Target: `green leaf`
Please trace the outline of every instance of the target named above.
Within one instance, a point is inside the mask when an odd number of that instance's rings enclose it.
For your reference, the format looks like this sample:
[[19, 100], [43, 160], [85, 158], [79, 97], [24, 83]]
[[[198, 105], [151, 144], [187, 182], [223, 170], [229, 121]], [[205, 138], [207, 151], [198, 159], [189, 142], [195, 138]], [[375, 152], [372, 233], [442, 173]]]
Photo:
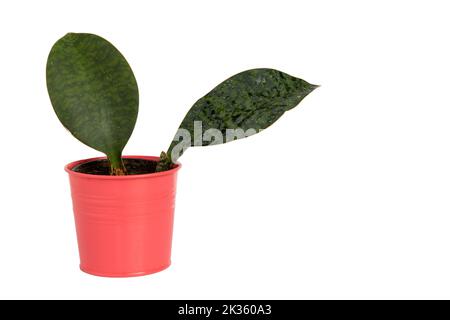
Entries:
[[[318, 86], [309, 83], [303, 80], [274, 69], [252, 69], [235, 75], [221, 83], [205, 96], [198, 100], [189, 111], [182, 122], [178, 131], [167, 153], [171, 160], [175, 161], [188, 146], [204, 146], [223, 143], [240, 139], [259, 132], [273, 124], [287, 111], [293, 108]], [[180, 137], [183, 138], [183, 130], [179, 129], [185, 129], [189, 134], [191, 139], [184, 142], [184, 150], [175, 147], [180, 145]], [[228, 129], [243, 129], [233, 132]], [[201, 129], [199, 123], [201, 121]]]
[[55, 43], [50, 52], [47, 63], [46, 74], [48, 92], [54, 109], [60, 121], [78, 140], [91, 147], [106, 154], [111, 161], [112, 167], [121, 165], [120, 155], [134, 128], [138, 112], [138, 87], [133, 73], [128, 63], [119, 51], [108, 41], [96, 35], [79, 33], [69, 33]]

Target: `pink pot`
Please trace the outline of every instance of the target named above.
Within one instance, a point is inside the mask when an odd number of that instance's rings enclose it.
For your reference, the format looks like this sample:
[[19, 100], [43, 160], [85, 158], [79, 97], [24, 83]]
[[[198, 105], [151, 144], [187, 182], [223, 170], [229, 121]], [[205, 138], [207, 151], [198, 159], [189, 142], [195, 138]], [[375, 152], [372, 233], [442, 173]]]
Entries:
[[[74, 167], [82, 163], [105, 158], [91, 158], [70, 163], [64, 168], [69, 174], [79, 251], [81, 271], [98, 276], [117, 277], [140, 276], [158, 272], [167, 268], [171, 262], [171, 249], [177, 174], [181, 164], [168, 171], [150, 174], [122, 176], [108, 176], [85, 174], [72, 171]], [[136, 158], [150, 160], [159, 160], [159, 157], [143, 156], [128, 156], [128, 158]]]

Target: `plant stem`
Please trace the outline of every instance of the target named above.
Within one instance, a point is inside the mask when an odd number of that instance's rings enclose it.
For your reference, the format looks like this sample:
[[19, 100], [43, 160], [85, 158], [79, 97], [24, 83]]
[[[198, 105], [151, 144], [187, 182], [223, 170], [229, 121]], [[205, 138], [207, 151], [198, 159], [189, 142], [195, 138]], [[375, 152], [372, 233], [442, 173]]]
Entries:
[[110, 154], [107, 156], [110, 164], [110, 175], [121, 176], [126, 175], [126, 169], [123, 163], [120, 152], [119, 154]]
[[160, 172], [169, 170], [171, 168], [172, 164], [172, 162], [168, 154], [164, 152], [161, 152], [160, 159], [158, 162], [156, 169], [156, 172]]

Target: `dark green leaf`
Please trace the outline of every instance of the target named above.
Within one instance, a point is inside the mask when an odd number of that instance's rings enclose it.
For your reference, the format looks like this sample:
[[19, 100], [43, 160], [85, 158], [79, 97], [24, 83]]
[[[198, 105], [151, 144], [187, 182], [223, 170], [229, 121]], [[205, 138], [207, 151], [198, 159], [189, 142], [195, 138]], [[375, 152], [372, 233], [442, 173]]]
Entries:
[[[189, 146], [203, 146], [223, 143], [243, 138], [251, 134], [257, 133], [273, 124], [285, 112], [295, 107], [305, 97], [317, 87], [303, 80], [274, 69], [252, 69], [235, 75], [221, 83], [205, 96], [197, 101], [189, 111], [180, 125], [180, 129], [186, 129], [190, 134], [191, 139], [185, 144], [185, 148]], [[174, 162], [182, 154], [175, 147], [179, 144], [180, 134], [179, 130], [167, 153]], [[235, 131], [234, 135], [227, 129], [237, 129], [238, 127], [244, 131]], [[197, 133], [201, 133], [194, 136], [195, 126], [197, 126]], [[198, 128], [201, 121], [201, 130]], [[242, 132], [247, 133], [242, 136]]]
[[138, 112], [138, 89], [136, 81], [130, 66], [120, 52], [108, 41], [96, 35], [69, 33], [55, 43], [50, 52], [47, 63], [47, 87], [53, 107], [60, 121], [77, 139], [89, 146], [106, 154], [117, 161], [133, 130]]

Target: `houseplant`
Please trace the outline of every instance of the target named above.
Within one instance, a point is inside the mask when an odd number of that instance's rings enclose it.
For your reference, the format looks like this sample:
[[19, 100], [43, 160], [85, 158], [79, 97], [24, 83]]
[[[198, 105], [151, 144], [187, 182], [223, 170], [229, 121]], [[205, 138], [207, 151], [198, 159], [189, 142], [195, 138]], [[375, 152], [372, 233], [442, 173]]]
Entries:
[[139, 100], [138, 87], [131, 68], [120, 52], [110, 43], [97, 35], [69, 33], [54, 44], [48, 58], [46, 72], [48, 93], [55, 112], [62, 124], [81, 142], [105, 154], [104, 158], [85, 159], [68, 164], [65, 168], [69, 174], [82, 270], [95, 275], [119, 277], [144, 275], [162, 270], [169, 266], [177, 172], [181, 166], [177, 161], [187, 148], [194, 146], [204, 146], [229, 142], [255, 134], [271, 125], [287, 111], [293, 108], [317, 86], [274, 69], [254, 69], [239, 73], [224, 81], [195, 103], [186, 115], [168, 148], [158, 157], [137, 156], [123, 157], [122, 152], [133, 130], [137, 117]]

